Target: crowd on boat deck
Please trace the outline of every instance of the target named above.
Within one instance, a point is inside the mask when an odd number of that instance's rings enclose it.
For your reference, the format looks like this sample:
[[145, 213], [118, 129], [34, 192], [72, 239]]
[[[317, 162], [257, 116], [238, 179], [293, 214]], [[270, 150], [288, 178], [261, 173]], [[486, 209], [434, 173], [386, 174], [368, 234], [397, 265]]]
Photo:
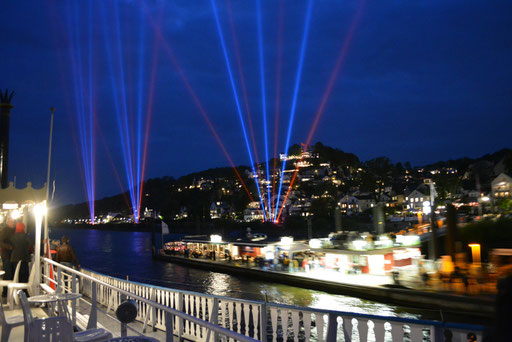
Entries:
[[[9, 216], [5, 221], [0, 229], [0, 247], [3, 275], [3, 280], [13, 280], [18, 263], [20, 264], [18, 278], [18, 283], [27, 283], [29, 279], [29, 264], [32, 259], [32, 255], [34, 252], [34, 242], [25, 225], [21, 220], [15, 220]], [[70, 267], [74, 265], [80, 268], [79, 264], [74, 251], [69, 242], [69, 238], [63, 235], [62, 242], [55, 240], [50, 241], [51, 256], [58, 262]], [[41, 255], [44, 255], [44, 245], [47, 241], [41, 241]], [[4, 288], [3, 296], [6, 296], [6, 292], [7, 288]]]

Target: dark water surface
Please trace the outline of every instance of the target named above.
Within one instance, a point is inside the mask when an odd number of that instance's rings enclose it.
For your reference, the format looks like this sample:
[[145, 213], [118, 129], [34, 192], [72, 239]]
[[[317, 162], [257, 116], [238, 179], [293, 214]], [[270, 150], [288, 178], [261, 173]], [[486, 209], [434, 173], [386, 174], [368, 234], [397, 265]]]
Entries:
[[256, 281], [251, 279], [191, 268], [160, 261], [153, 260], [151, 254], [151, 233], [135, 232], [122, 232], [59, 228], [51, 230], [50, 235], [51, 239], [59, 239], [64, 235], [68, 236], [82, 267], [101, 273], [121, 278], [165, 287], [217, 295], [262, 301], [264, 298], [262, 293], [266, 291], [269, 301], [286, 304], [325, 309], [381, 315], [441, 320], [438, 311], [422, 310], [378, 303], [348, 296], [328, 294], [324, 292], [305, 289], [274, 283]]

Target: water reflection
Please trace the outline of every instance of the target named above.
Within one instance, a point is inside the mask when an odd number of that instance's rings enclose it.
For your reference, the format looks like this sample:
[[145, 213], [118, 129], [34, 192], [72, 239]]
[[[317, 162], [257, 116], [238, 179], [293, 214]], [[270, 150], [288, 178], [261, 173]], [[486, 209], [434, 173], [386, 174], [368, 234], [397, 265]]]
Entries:
[[225, 296], [230, 296], [230, 288], [229, 275], [213, 272], [212, 272], [205, 278], [204, 284], [207, 290], [207, 293], [214, 295]]
[[147, 234], [146, 233], [138, 232], [133, 232], [133, 237], [131, 241], [132, 243], [132, 250], [136, 252], [136, 253], [140, 255], [147, 251], [148, 247], [149, 249], [151, 247], [145, 243], [147, 242], [145, 238]]

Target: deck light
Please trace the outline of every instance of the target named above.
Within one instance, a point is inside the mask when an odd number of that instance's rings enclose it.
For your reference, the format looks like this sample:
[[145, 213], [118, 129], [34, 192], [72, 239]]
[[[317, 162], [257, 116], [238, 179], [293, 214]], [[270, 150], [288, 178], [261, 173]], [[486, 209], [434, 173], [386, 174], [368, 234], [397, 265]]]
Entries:
[[476, 243], [472, 243], [467, 245], [471, 248], [472, 254], [473, 263], [478, 266], [481, 262], [481, 248], [480, 244]]
[[21, 215], [20, 211], [18, 210], [13, 210], [10, 215], [12, 219], [17, 220]]

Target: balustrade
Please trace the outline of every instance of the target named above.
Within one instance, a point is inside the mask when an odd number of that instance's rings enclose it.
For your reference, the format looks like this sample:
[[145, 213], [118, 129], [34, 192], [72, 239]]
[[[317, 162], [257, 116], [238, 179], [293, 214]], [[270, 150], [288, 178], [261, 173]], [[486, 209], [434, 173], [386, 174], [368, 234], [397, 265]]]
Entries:
[[[138, 307], [137, 320], [144, 323], [144, 329], [148, 326], [165, 331], [171, 327], [173, 334], [190, 340], [201, 341], [234, 341], [235, 337], [220, 334], [201, 322], [205, 322], [249, 339], [264, 341], [319, 341], [343, 341], [347, 342], [358, 341], [392, 342], [399, 341], [427, 342], [444, 341], [443, 329], [450, 329], [453, 334], [453, 342], [466, 341], [466, 334], [471, 331], [475, 333], [479, 342], [482, 338], [483, 327], [467, 325], [445, 324], [441, 322], [341, 312], [238, 299], [171, 289], [120, 279], [85, 270], [83, 293], [87, 298], [96, 298], [97, 302], [108, 310], [116, 308], [121, 302], [121, 295], [134, 294]], [[185, 319], [169, 312], [167, 308], [180, 312], [197, 320]], [[123, 292], [115, 291], [120, 288]]]

